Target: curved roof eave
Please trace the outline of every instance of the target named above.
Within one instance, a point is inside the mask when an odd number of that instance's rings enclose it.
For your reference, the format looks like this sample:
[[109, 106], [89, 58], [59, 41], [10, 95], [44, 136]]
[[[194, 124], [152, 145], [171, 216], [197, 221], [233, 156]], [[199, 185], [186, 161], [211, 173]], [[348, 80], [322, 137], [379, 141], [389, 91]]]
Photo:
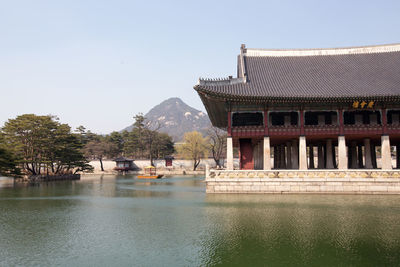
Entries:
[[365, 95], [343, 96], [255, 96], [243, 95], [231, 94], [216, 92], [200, 86], [201, 85], [197, 85], [193, 88], [198, 92], [201, 92], [206, 94], [211, 97], [227, 101], [255, 101], [259, 102], [262, 101], [266, 102], [270, 101], [281, 102], [303, 102], [301, 101], [315, 102], [323, 100], [324, 101], [350, 101], [362, 98], [362, 99], [367, 100], [400, 100], [400, 96], [396, 95]]

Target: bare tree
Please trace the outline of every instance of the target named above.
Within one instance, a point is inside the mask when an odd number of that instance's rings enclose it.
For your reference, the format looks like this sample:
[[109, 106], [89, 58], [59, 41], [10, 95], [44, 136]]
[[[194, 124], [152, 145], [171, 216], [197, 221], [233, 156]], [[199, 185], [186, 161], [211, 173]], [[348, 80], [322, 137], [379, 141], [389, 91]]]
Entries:
[[106, 157], [110, 158], [116, 156], [118, 150], [117, 146], [113, 143], [109, 141], [105, 140], [105, 138], [99, 138], [99, 139], [91, 141], [86, 144], [84, 149], [86, 156], [90, 157], [91, 158], [99, 160], [100, 164], [101, 171], [104, 171], [103, 163], [103, 159]]
[[213, 158], [217, 167], [221, 167], [221, 159], [224, 157], [226, 149], [226, 143], [227, 133], [224, 131], [216, 127], [211, 126], [207, 131], [207, 134], [209, 138], [210, 145], [210, 149]]

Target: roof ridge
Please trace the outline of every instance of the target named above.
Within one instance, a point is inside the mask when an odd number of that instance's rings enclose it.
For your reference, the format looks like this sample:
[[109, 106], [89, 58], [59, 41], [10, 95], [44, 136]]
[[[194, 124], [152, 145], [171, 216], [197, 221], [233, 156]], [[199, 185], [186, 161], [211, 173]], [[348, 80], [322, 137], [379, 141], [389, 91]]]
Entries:
[[208, 86], [217, 85], [228, 85], [241, 83], [245, 83], [246, 78], [244, 77], [232, 78], [234, 77], [230, 76], [226, 78], [199, 78], [197, 84], [198, 85], [210, 85]]
[[314, 56], [335, 55], [358, 54], [384, 53], [389, 52], [396, 52], [400, 51], [400, 43], [395, 43], [393, 44], [376, 45], [366, 46], [343, 47], [333, 48], [324, 48], [302, 49], [264, 49], [250, 48], [246, 48], [244, 55], [249, 57], [256, 56], [274, 57], [297, 56]]

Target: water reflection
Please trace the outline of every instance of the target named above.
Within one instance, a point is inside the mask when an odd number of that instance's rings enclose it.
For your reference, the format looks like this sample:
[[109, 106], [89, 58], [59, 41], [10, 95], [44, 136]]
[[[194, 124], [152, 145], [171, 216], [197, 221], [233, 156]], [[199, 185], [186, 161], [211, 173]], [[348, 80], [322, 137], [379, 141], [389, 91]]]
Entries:
[[207, 195], [206, 200], [213, 208], [207, 209], [208, 215], [213, 225], [217, 225], [212, 234], [212, 240], [204, 239], [205, 247], [210, 246], [210, 251], [206, 251], [204, 257], [206, 263], [212, 265], [220, 263], [227, 265], [244, 265], [250, 263], [257, 265], [305, 265], [311, 263], [318, 265], [322, 264], [339, 265], [381, 265], [385, 262], [391, 265], [400, 263], [400, 255], [395, 251], [400, 251], [400, 226], [396, 224], [394, 218], [400, 219], [399, 196], [354, 196], [318, 195]]

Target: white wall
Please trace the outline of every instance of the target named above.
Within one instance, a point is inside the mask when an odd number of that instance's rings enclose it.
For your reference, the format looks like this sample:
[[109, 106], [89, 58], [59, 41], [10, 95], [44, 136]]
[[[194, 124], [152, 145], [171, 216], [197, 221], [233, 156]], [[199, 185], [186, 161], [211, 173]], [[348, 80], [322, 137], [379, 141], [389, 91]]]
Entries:
[[[193, 160], [173, 160], [173, 169], [178, 169], [193, 170]], [[197, 168], [198, 170], [205, 169], [205, 165], [208, 164], [211, 168], [215, 168], [215, 161], [212, 159], [202, 159], [198, 167]], [[103, 165], [105, 172], [111, 172], [116, 166], [116, 162], [109, 160], [103, 160]], [[135, 160], [134, 163], [138, 167], [142, 169], [145, 167], [150, 165], [150, 160]], [[97, 159], [96, 161], [91, 161], [89, 164], [95, 168], [95, 172], [101, 172], [100, 163]], [[165, 160], [154, 160], [154, 163], [159, 170], [165, 168]], [[234, 164], [235, 168], [239, 168], [239, 160], [234, 158]], [[226, 164], [226, 163], [223, 159], [221, 163]]]

